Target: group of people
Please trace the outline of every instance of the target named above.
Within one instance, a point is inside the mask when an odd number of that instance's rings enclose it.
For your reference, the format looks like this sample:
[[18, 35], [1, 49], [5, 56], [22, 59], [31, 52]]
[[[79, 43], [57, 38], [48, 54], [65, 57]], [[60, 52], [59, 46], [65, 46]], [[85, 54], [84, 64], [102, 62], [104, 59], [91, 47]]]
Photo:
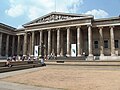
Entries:
[[44, 62], [45, 58], [43, 57], [36, 57], [34, 56], [32, 57], [29, 55], [25, 56], [9, 56], [7, 59], [5, 66], [10, 67], [11, 67], [13, 66], [9, 63], [12, 61], [26, 61], [24, 60], [29, 61], [33, 61], [31, 60], [35, 61], [40, 60], [42, 65], [44, 66], [46, 64]]
[[16, 60], [20, 61], [20, 60], [24, 61], [25, 59], [25, 57], [23, 56], [17, 56], [13, 55], [15, 56], [9, 56], [7, 59], [7, 60], [12, 61], [18, 61]]

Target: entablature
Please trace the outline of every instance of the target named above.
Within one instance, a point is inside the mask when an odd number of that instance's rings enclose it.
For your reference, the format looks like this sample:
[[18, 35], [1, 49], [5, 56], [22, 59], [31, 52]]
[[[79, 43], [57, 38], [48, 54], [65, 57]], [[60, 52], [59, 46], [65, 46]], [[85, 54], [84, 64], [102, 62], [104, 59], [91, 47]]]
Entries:
[[93, 21], [93, 27], [99, 27], [112, 26], [119, 26], [120, 24], [120, 17], [115, 17], [113, 18], [109, 18], [101, 19], [97, 19]]
[[0, 27], [0, 32], [3, 33], [11, 35], [15, 35], [16, 33], [17, 32], [13, 31], [3, 28]]

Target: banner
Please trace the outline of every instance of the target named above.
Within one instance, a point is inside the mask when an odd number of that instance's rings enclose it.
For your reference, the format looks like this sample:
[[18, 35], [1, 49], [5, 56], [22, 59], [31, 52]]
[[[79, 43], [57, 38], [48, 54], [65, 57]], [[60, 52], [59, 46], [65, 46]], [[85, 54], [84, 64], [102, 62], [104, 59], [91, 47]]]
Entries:
[[38, 51], [39, 53], [38, 48], [38, 46], [35, 46], [34, 52], [34, 56], [38, 57], [36, 56], [38, 56]]
[[76, 44], [71, 44], [71, 55], [72, 57], [76, 57]]

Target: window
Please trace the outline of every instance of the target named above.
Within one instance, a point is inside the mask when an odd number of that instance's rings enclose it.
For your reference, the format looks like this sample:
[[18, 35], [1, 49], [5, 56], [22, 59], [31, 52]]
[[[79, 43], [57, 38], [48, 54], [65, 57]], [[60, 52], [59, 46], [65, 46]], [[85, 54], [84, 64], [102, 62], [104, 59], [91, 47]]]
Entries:
[[115, 40], [115, 48], [119, 48], [119, 41], [117, 40]]
[[108, 40], [104, 40], [104, 48], [108, 48]]
[[98, 41], [94, 41], [94, 48], [96, 48], [97, 50], [98, 46]]

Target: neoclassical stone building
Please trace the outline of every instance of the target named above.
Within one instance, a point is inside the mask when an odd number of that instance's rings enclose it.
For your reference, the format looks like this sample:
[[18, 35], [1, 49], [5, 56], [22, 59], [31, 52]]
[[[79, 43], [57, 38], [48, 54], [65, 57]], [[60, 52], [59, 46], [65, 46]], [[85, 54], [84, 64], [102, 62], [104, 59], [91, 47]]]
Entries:
[[29, 54], [29, 55], [34, 56], [34, 50], [35, 46], [41, 46], [42, 43], [45, 46], [44, 53], [46, 56], [50, 56], [52, 52], [56, 57], [73, 57], [71, 49], [73, 44], [77, 46], [75, 47], [76, 51], [74, 57], [82, 57], [86, 56], [86, 60], [93, 60], [97, 59], [102, 60], [116, 60], [120, 59], [120, 17], [116, 17], [100, 19], [96, 19], [91, 15], [81, 15], [56, 12], [52, 12], [42, 17], [36, 19], [23, 25], [24, 28], [18, 29], [16, 29], [10, 26], [0, 23], [0, 58], [5, 57], [13, 55], [23, 55], [25, 56]]

